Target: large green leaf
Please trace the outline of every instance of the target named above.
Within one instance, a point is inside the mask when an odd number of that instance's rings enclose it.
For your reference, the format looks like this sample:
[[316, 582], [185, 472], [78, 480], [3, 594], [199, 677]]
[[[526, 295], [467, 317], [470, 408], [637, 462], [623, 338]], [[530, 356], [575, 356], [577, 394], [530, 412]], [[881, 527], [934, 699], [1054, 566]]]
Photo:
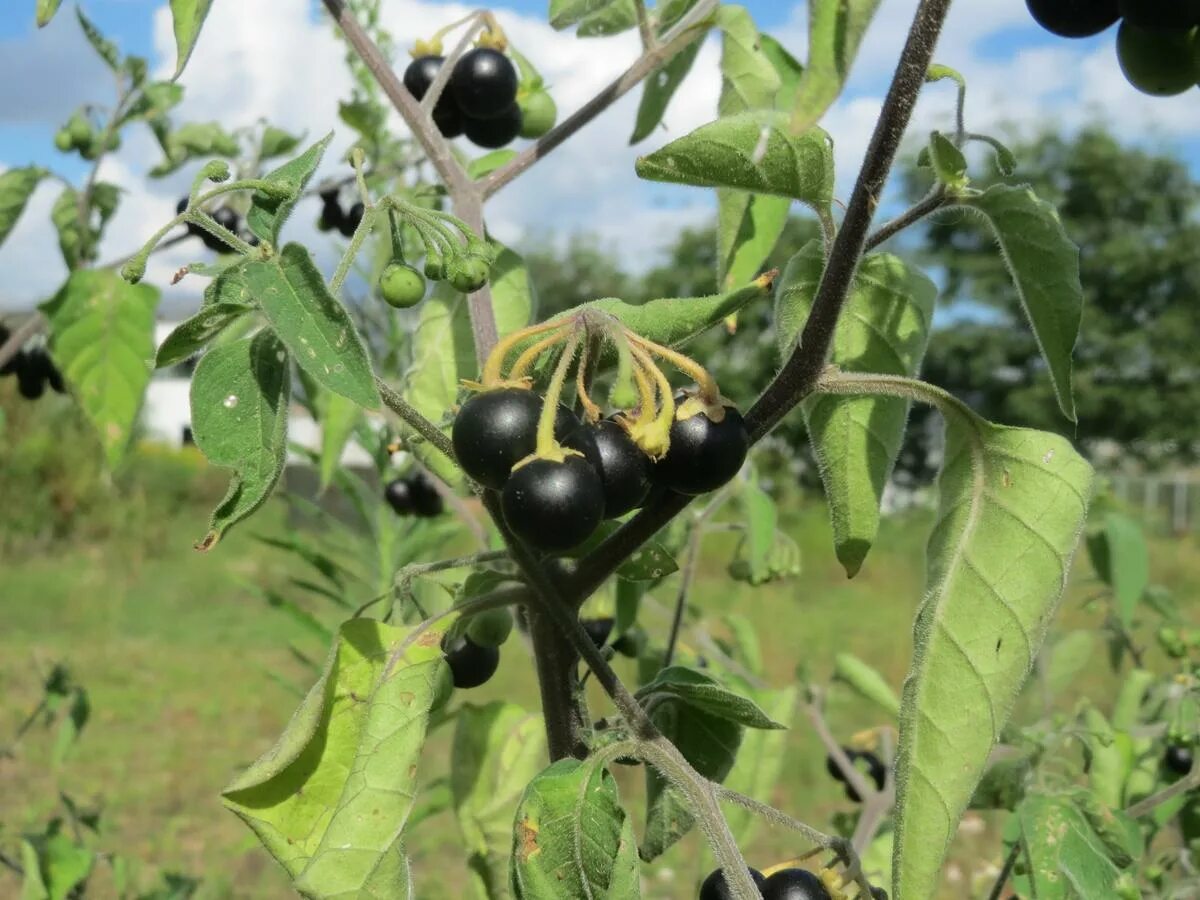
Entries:
[[938, 403], [946, 419], [945, 461], [939, 480], [939, 514], [928, 546], [928, 589], [914, 625], [914, 656], [903, 694], [897, 772], [897, 813], [894, 863], [896, 895], [910, 900], [933, 896], [946, 849], [1039, 650], [1062, 592], [1090, 500], [1093, 472], [1063, 437], [1031, 430], [1001, 427], [982, 420], [948, 396]]
[[276, 244], [283, 225], [293, 210], [303, 190], [314, 174], [333, 135], [332, 131], [302, 154], [263, 176], [264, 180], [284, 186], [291, 192], [284, 196], [272, 196], [257, 190], [252, 196], [251, 206], [246, 218], [247, 227], [262, 240]]
[[518, 806], [512, 838], [511, 881], [517, 900], [633, 900], [640, 897], [639, 867], [631, 821], [620, 805], [615, 781], [605, 768], [582, 761], [564, 758], [545, 769], [527, 786]]
[[53, 18], [61, 5], [62, 0], [37, 0], [36, 13], [36, 21], [39, 28], [43, 27], [48, 24]]
[[809, 34], [807, 67], [799, 84], [793, 107], [790, 127], [793, 133], [800, 134], [818, 122], [842, 91], [864, 35], [879, 5], [879, 0], [809, 0]]
[[362, 412], [356, 403], [340, 395], [327, 391], [322, 391], [317, 398], [318, 417], [321, 431], [320, 459], [318, 468], [320, 489], [325, 490], [333, 481], [340, 466], [343, 453], [362, 416]]
[[833, 163], [831, 143], [823, 130], [813, 129], [798, 137], [788, 133], [786, 117], [781, 113], [757, 110], [722, 118], [701, 127], [637, 161], [634, 169], [640, 177], [651, 180], [707, 187], [724, 187], [791, 198], [816, 208], [825, 208], [831, 203], [833, 188]]
[[459, 709], [451, 754], [451, 787], [454, 809], [473, 869], [492, 888], [507, 886], [513, 831], [513, 812], [525, 787], [541, 769], [545, 753], [545, 736], [541, 717], [511, 703], [496, 701], [483, 706], [467, 704]]
[[314, 898], [404, 898], [413, 895], [400, 837], [415, 797], [417, 766], [444, 663], [440, 647], [441, 633], [431, 629], [414, 638], [412, 629], [390, 627], [367, 617], [344, 622], [318, 682], [312, 687], [275, 746], [233, 781], [223, 794], [227, 805], [254, 830], [267, 849], [284, 866], [302, 895]]
[[837, 680], [847, 685], [861, 697], [872, 702], [888, 715], [894, 717], [899, 714], [900, 702], [891, 686], [877, 670], [852, 654], [842, 652], [835, 656], [834, 676]]
[[1079, 249], [1068, 236], [1053, 206], [1037, 197], [1029, 187], [997, 184], [964, 203], [967, 207], [982, 212], [994, 230], [1023, 308], [1048, 367], [1060, 408], [1065, 416], [1073, 422], [1076, 418], [1072, 389], [1072, 353], [1078, 334], [1082, 311], [1082, 291], [1079, 268]]
[[173, 26], [177, 48], [177, 59], [174, 77], [178, 78], [190, 58], [204, 22], [212, 4], [212, 0], [170, 0], [170, 7], [173, 19]]
[[214, 348], [199, 361], [191, 383], [190, 394], [192, 426], [197, 446], [213, 464], [234, 469], [228, 493], [214, 512], [208, 533], [199, 546], [207, 550], [216, 543], [228, 528], [250, 515], [266, 501], [277, 482], [286, 460], [286, 433], [290, 392], [290, 374], [285, 347], [272, 332], [265, 330], [255, 335]]
[[[733, 767], [723, 783], [730, 789], [768, 804], [772, 804], [772, 793], [782, 772], [788, 737], [786, 730], [753, 729], [745, 732]], [[771, 719], [789, 729], [795, 714], [798, 688], [794, 685], [783, 689], [750, 691], [748, 695]], [[731, 804], [725, 808], [725, 817], [739, 845], [744, 847], [748, 846], [761, 822], [761, 817], [742, 806]]]
[[1134, 519], [1117, 512], [1109, 512], [1104, 516], [1101, 527], [1087, 538], [1089, 553], [1099, 576], [1112, 587], [1114, 607], [1122, 624], [1127, 628], [1132, 624], [1134, 613], [1149, 584], [1149, 565], [1148, 550], [1143, 529]]
[[682, 666], [670, 666], [660, 671], [654, 680], [639, 689], [637, 696], [646, 704], [655, 703], [668, 698], [677, 698], [695, 709], [708, 713], [719, 718], [755, 729], [780, 730], [785, 727], [775, 721], [752, 700], [725, 687], [709, 676]]
[[717, 10], [715, 21], [723, 36], [721, 66], [722, 86], [718, 101], [718, 114], [723, 117], [748, 111], [774, 108], [776, 98], [782, 84], [780, 76], [771, 60], [763, 51], [758, 30], [749, 12], [743, 6], [722, 4]]
[[1044, 900], [1075, 900], [1079, 898], [1118, 898], [1117, 883], [1121, 875], [1102, 839], [1096, 834], [1088, 820], [1067, 795], [1034, 794], [1027, 797], [1017, 810], [1022, 851], [1026, 865], [1013, 883], [1022, 894]]
[[34, 166], [8, 169], [0, 175], [0, 245], [2, 245], [12, 231], [24, 210], [31, 195], [39, 183], [48, 173], [42, 168]]
[[577, 37], [605, 37], [632, 29], [637, 23], [637, 10], [634, 0], [609, 0], [607, 5], [582, 19], [578, 24]]
[[86, 415], [97, 431], [110, 468], [119, 463], [130, 438], [150, 375], [149, 361], [154, 355], [154, 321], [160, 293], [150, 285], [129, 285], [114, 270], [75, 270], [56, 295], [40, 307], [50, 321], [50, 352]]
[[300, 366], [321, 386], [343, 396], [368, 409], [378, 409], [380, 401], [367, 351], [348, 312], [331, 293], [306, 248], [294, 243], [285, 246], [281, 254], [265, 261], [252, 261], [244, 265], [244, 278], [249, 292]]
[[[900, 451], [909, 409], [908, 400], [892, 397], [814, 395], [804, 402], [803, 411], [829, 503], [837, 555], [850, 578], [857, 574], [878, 531], [882, 495]], [[936, 286], [922, 273], [891, 253], [866, 256], [860, 264], [834, 338], [831, 362], [846, 371], [914, 376], [918, 371], [928, 343], [937, 291]], [[814, 241], [805, 246], [788, 264], [776, 296], [776, 333], [781, 359], [789, 357], [814, 301], [824, 265], [821, 245]]]

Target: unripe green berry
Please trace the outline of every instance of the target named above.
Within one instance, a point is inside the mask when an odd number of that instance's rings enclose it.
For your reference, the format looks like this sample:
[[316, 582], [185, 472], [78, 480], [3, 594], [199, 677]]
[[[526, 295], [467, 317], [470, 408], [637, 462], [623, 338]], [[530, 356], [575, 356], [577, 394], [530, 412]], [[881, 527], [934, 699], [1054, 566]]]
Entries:
[[69, 152], [73, 147], [73, 142], [70, 132], [65, 128], [57, 130], [54, 140], [55, 146], [60, 152]]
[[556, 104], [548, 92], [539, 89], [517, 99], [522, 115], [520, 137], [534, 139], [542, 137], [554, 126], [557, 116]]
[[425, 276], [429, 279], [435, 281], [439, 281], [446, 277], [446, 267], [442, 256], [438, 254], [427, 252], [426, 258], [423, 267]]
[[479, 290], [487, 283], [490, 267], [485, 259], [477, 255], [468, 254], [450, 260], [446, 267], [446, 275], [450, 285], [460, 292], [469, 294]]
[[379, 282], [380, 293], [384, 300], [394, 308], [403, 309], [411, 308], [420, 302], [425, 294], [425, 278], [413, 266], [400, 262], [393, 262], [384, 269]]
[[501, 646], [509, 638], [513, 625], [513, 619], [509, 610], [504, 608], [497, 608], [477, 613], [468, 620], [466, 627], [466, 633], [469, 639], [480, 646]]

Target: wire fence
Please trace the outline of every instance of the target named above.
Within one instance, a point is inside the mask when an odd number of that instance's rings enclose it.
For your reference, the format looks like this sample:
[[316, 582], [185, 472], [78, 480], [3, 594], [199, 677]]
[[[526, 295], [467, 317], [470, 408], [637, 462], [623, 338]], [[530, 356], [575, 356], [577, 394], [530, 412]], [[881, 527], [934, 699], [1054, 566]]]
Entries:
[[1180, 471], [1157, 474], [1110, 474], [1106, 476], [1115, 497], [1127, 506], [1130, 511], [1140, 515], [1147, 527], [1165, 534], [1184, 535], [1200, 532], [1200, 472]]

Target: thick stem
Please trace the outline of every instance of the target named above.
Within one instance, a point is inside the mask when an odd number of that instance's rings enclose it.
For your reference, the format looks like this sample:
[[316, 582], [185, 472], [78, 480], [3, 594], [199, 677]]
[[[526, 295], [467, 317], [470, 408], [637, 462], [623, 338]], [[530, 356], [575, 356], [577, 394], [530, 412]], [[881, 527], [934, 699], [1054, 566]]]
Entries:
[[866, 239], [865, 251], [871, 250], [945, 205], [946, 201], [946, 192], [944, 186], [938, 185], [924, 198], [900, 215], [881, 226]]
[[413, 407], [399, 394], [378, 377], [376, 377], [376, 386], [385, 405], [402, 420], [416, 431], [437, 449], [451, 460], [455, 460], [453, 445], [445, 434]]
[[[481, 366], [499, 340], [490, 285], [486, 283], [480, 290], [468, 295], [467, 299], [477, 360]], [[477, 185], [467, 180], [466, 187], [450, 185], [450, 194], [456, 215], [479, 236], [484, 236], [486, 232], [483, 214], [483, 200]]]
[[924, 81], [951, 0], [921, 0], [849, 203], [843, 223], [837, 235], [811, 311], [796, 347], [772, 383], [749, 411], [745, 421], [754, 439], [764, 436], [813, 389], [824, 368], [840, 314], [844, 306], [880, 196]]

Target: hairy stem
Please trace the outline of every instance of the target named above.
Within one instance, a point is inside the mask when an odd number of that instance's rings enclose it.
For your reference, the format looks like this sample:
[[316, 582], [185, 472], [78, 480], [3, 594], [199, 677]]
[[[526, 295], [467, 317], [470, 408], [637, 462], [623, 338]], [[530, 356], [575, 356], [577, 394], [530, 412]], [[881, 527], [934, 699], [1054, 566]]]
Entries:
[[937, 210], [947, 203], [947, 196], [944, 186], [936, 185], [928, 195], [900, 215], [881, 226], [867, 238], [864, 249], [868, 252]]
[[417, 432], [450, 460], [456, 460], [451, 440], [444, 433], [412, 406], [398, 393], [377, 376], [376, 386], [385, 405], [403, 421]]

